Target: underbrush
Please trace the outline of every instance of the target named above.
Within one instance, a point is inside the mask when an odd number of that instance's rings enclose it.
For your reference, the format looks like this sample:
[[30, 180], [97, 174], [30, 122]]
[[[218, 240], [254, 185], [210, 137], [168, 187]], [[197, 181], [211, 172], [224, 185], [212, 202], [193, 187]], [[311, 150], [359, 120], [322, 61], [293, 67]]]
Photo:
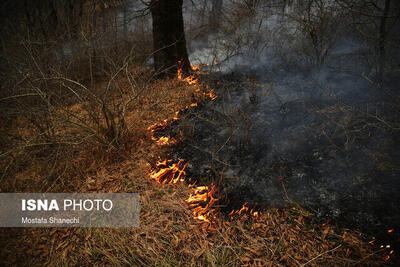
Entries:
[[175, 80], [161, 81], [155, 79], [152, 71], [142, 66], [131, 49], [124, 58], [108, 58], [109, 63], [104, 75], [97, 78], [95, 83], [79, 79], [79, 75], [55, 70], [55, 66], [38, 63], [44, 59], [32, 48], [19, 48], [26, 53], [27, 58], [13, 58], [13, 64], [9, 64], [9, 72], [4, 74], [0, 102], [2, 124], [0, 129], [1, 141], [0, 163], [2, 171], [0, 175], [2, 181], [0, 189], [4, 192], [16, 192], [27, 191], [46, 192], [73, 191], [77, 189], [74, 177], [80, 177], [93, 168], [93, 163], [105, 163], [123, 159], [145, 138], [145, 117], [159, 116], [155, 110], [159, 110], [160, 104], [169, 94], [182, 95], [171, 90], [182, 89], [182, 85]]

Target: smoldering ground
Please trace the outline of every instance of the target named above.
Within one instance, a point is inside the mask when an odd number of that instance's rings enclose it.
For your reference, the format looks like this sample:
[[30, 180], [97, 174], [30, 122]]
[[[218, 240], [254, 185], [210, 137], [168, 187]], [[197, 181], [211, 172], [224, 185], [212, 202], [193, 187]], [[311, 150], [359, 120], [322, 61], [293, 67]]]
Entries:
[[[398, 226], [400, 222], [399, 167], [399, 141], [398, 91], [399, 75], [394, 72], [387, 72], [383, 84], [377, 84], [374, 80], [377, 74], [373, 64], [374, 45], [364, 41], [333, 19], [319, 45], [320, 55], [309, 49], [314, 44], [302, 30], [302, 25], [286, 17], [296, 16], [295, 10], [288, 16], [272, 14], [267, 17], [260, 8], [233, 29], [207, 35], [207, 42], [192, 43], [191, 62], [212, 64], [202, 69], [210, 72], [212, 87], [217, 89], [219, 99], [187, 114], [184, 120], [173, 127], [171, 134], [185, 136], [184, 144], [174, 157], [189, 160], [188, 173], [203, 180], [218, 182], [231, 203], [256, 205], [264, 207], [280, 207], [296, 203], [312, 211], [319, 220], [336, 220], [348, 226], [376, 235]], [[387, 70], [395, 68], [395, 59], [399, 55], [397, 46], [388, 46], [387, 50], [391, 57], [387, 62]], [[229, 4], [224, 12], [229, 13]]]

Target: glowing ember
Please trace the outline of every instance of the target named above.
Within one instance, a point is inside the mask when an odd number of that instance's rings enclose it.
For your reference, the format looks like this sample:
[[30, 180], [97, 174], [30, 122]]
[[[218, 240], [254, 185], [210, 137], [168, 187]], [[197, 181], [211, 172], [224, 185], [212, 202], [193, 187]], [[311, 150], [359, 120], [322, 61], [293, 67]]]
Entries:
[[177, 163], [173, 163], [171, 164], [168, 160], [164, 160], [162, 161], [157, 162], [156, 167], [153, 171], [151, 171], [149, 175], [151, 180], [152, 179], [161, 184], [174, 184], [180, 181], [184, 181], [184, 177], [187, 173], [183, 170], [186, 168], [187, 164], [182, 161], [180, 161]]

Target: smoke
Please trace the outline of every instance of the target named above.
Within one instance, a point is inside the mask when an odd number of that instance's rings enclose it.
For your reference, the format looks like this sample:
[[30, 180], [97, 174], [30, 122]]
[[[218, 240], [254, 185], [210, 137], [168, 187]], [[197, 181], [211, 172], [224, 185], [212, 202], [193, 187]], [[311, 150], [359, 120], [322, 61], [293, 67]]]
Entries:
[[[395, 227], [400, 224], [400, 197], [396, 189], [400, 188], [398, 141], [398, 116], [394, 116], [398, 110], [391, 97], [387, 98], [387, 92], [395, 93], [399, 75], [392, 75], [384, 85], [384, 91], [374, 83], [375, 67], [371, 61], [373, 48], [342, 25], [327, 25], [328, 31], [314, 43], [297, 21], [288, 18], [297, 15], [293, 6], [286, 15], [274, 15], [262, 8], [248, 16], [223, 24], [219, 32], [206, 35], [208, 42], [191, 42], [191, 63], [214, 64], [205, 68], [215, 80], [223, 81], [218, 88], [219, 100], [204, 107], [200, 114], [187, 116], [185, 123], [194, 126], [194, 136], [177, 156], [191, 159], [190, 172], [199, 177], [219, 178], [223, 181], [224, 191], [230, 198], [265, 206], [283, 206], [295, 202], [315, 212], [320, 219], [337, 219], [352, 225], [360, 225], [372, 232]], [[224, 0], [224, 15], [234, 19], [234, 4]]]

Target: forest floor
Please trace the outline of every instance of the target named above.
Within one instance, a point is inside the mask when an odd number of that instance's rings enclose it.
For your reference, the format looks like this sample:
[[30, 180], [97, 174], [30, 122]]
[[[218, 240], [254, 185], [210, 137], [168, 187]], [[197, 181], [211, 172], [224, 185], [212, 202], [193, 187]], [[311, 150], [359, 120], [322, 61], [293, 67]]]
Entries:
[[[139, 193], [141, 205], [140, 226], [135, 228], [0, 228], [1, 245], [0, 262], [4, 265], [72, 265], [87, 266], [91, 265], [178, 266], [201, 266], [205, 265], [218, 266], [254, 265], [263, 266], [333, 266], [356, 265], [360, 266], [389, 264], [383, 249], [369, 244], [367, 239], [360, 233], [328, 224], [318, 225], [307, 218], [311, 215], [299, 208], [275, 209], [265, 210], [257, 219], [246, 215], [228, 219], [220, 218], [208, 223], [196, 220], [185, 201], [193, 190], [184, 182], [171, 185], [163, 185], [150, 180], [148, 176], [149, 171], [156, 158], [165, 152], [151, 140], [150, 134], [146, 129], [154, 123], [173, 117], [176, 111], [192, 103], [194, 88], [176, 79], [154, 81], [126, 118], [131, 130], [130, 141], [123, 151], [110, 151], [106, 153], [94, 150], [81, 152], [72, 163], [76, 167], [69, 179], [56, 183], [51, 192], [92, 192], [123, 193], [130, 192]], [[31, 192], [40, 191], [43, 177], [37, 173], [38, 166], [29, 166], [15, 176], [14, 184], [2, 184], [4, 193], [11, 188], [16, 192]]]

